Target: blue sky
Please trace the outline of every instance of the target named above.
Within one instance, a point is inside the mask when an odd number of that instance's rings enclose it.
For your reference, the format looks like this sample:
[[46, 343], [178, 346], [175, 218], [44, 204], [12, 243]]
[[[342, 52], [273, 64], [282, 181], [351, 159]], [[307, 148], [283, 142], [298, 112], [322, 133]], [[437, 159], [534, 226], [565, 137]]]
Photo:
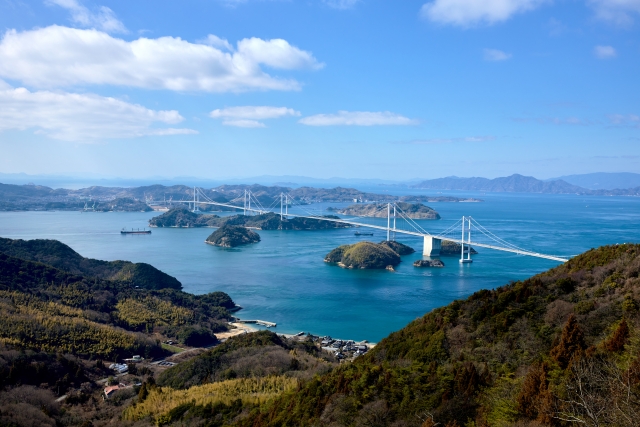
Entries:
[[640, 0], [440, 0], [424, 1], [341, 0], [97, 1], [63, 0], [30, 1], [0, 0], [0, 173], [97, 175], [130, 178], [192, 176], [214, 179], [263, 175], [397, 179], [432, 178], [451, 175], [495, 177], [518, 173], [544, 178], [576, 173], [640, 171]]

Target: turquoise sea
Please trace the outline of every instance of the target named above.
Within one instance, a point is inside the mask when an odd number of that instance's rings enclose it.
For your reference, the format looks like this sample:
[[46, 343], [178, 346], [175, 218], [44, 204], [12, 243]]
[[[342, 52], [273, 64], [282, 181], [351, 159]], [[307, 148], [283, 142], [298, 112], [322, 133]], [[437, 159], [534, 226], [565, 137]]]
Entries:
[[[440, 269], [419, 269], [412, 266], [414, 260], [421, 257], [422, 242], [419, 238], [397, 236], [397, 240], [414, 247], [418, 253], [404, 257], [396, 272], [346, 270], [323, 263], [323, 256], [336, 246], [366, 239], [378, 242], [385, 239], [384, 231], [376, 231], [374, 236], [355, 237], [353, 229], [318, 231], [260, 231], [262, 242], [237, 249], [216, 248], [203, 242], [213, 229], [153, 229], [152, 235], [124, 236], [118, 232], [123, 228], [143, 228], [155, 213], [5, 212], [0, 214], [0, 237], [27, 239], [44, 238], [61, 240], [86, 257], [108, 260], [120, 259], [149, 263], [181, 280], [185, 291], [198, 294], [218, 290], [226, 292], [244, 309], [237, 314], [242, 318], [267, 320], [278, 324], [276, 331], [284, 333], [308, 332], [347, 339], [377, 341], [434, 308], [467, 296], [480, 289], [495, 287], [530, 276], [556, 266], [557, 262], [482, 249], [471, 264], [460, 265], [455, 257], [443, 258], [447, 267]], [[418, 221], [426, 230], [437, 233], [456, 222], [463, 215], [470, 215], [498, 236], [513, 244], [537, 252], [569, 256], [601, 245], [628, 242], [640, 242], [640, 198], [525, 194], [466, 194], [449, 192], [444, 195], [469, 196], [485, 199], [484, 203], [430, 203], [443, 217], [438, 221]], [[316, 209], [340, 204], [311, 205]]]

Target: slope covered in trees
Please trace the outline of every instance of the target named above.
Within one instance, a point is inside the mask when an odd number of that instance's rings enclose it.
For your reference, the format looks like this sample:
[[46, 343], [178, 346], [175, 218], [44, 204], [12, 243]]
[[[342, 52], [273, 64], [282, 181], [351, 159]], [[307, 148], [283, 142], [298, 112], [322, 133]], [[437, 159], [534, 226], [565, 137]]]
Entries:
[[[219, 292], [198, 296], [188, 294], [172, 288], [152, 290], [133, 287], [129, 280], [108, 280], [78, 275], [41, 263], [10, 256], [0, 252], [0, 343], [17, 348], [48, 352], [59, 352], [100, 358], [129, 357], [133, 354], [160, 355], [163, 351], [155, 338], [149, 335], [154, 333], [184, 341], [198, 335], [202, 336], [227, 329], [226, 322], [230, 317], [227, 309], [236, 306], [226, 294]], [[27, 247], [19, 243], [24, 255], [28, 254]]]
[[0, 253], [26, 260], [41, 262], [73, 274], [110, 280], [116, 280], [145, 289], [161, 289], [168, 288], [180, 290], [182, 286], [178, 280], [146, 263], [132, 263], [128, 261], [103, 261], [83, 257], [68, 246], [56, 240], [48, 240], [42, 239], [28, 240], [0, 238]]
[[433, 426], [437, 424], [452, 426], [521, 426], [570, 425], [569, 419], [587, 426], [634, 426], [640, 415], [640, 317], [638, 313], [640, 294], [640, 246], [628, 244], [604, 247], [587, 252], [552, 270], [493, 290], [479, 291], [467, 299], [435, 310], [381, 341], [371, 352], [322, 376], [303, 382], [294, 392], [288, 392], [257, 410], [238, 424], [245, 426], [304, 426], [327, 425]]

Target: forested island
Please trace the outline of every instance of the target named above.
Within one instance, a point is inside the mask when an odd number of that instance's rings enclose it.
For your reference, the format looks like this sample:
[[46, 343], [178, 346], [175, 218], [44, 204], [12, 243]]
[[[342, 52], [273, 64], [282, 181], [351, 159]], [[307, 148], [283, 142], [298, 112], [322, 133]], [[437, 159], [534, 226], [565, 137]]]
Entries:
[[[151, 219], [148, 224], [152, 227], [222, 227], [226, 225], [233, 225], [247, 227], [262, 230], [317, 230], [341, 228], [349, 228], [350, 225], [333, 221], [312, 218], [286, 217], [281, 218], [279, 214], [272, 213], [268, 213], [257, 215], [237, 215], [221, 217], [210, 214], [197, 214], [189, 211], [185, 208], [179, 207], [171, 210]], [[340, 219], [338, 216], [327, 215], [323, 218], [332, 219]]]
[[328, 253], [324, 259], [325, 262], [339, 265], [341, 267], [351, 269], [379, 269], [392, 268], [398, 265], [401, 260], [399, 255], [387, 245], [380, 244], [376, 244], [372, 242], [363, 241], [352, 245], [342, 245]]
[[195, 297], [175, 289], [142, 289], [122, 281], [71, 272], [37, 261], [52, 249], [41, 250], [19, 242], [3, 241], [0, 265], [0, 425], [70, 426], [75, 425], [197, 425], [251, 427], [338, 425], [350, 426], [373, 425], [394, 427], [453, 426], [558, 426], [559, 417], [610, 426], [633, 427], [640, 414], [640, 329], [640, 245], [626, 244], [596, 248], [544, 273], [491, 290], [484, 290], [428, 313], [384, 339], [364, 355], [340, 364], [305, 335], [290, 340], [267, 331], [236, 336], [209, 350], [204, 349], [175, 358], [176, 366], [154, 371], [148, 363], [130, 365], [131, 371], [116, 381], [133, 384], [102, 400], [103, 389], [95, 381], [110, 374], [104, 361], [140, 353], [144, 358], [163, 357], [168, 350], [159, 342], [167, 337], [199, 341], [218, 329], [224, 329], [234, 301], [220, 292]]
[[[386, 218], [389, 214], [393, 215], [393, 207], [390, 208], [390, 212], [387, 212], [389, 208], [387, 204], [375, 203], [366, 203], [362, 204], [354, 204], [342, 209], [330, 208], [336, 212], [343, 215], [362, 216], [382, 218]], [[438, 212], [431, 208], [420, 203], [413, 203], [397, 202], [396, 204], [400, 211], [397, 216], [405, 215], [409, 218], [414, 219], [428, 219], [433, 220], [440, 219]]]
[[208, 244], [216, 246], [232, 248], [243, 245], [260, 242], [260, 238], [259, 234], [242, 226], [232, 225], [227, 224], [219, 228], [210, 235], [209, 235], [205, 241]]

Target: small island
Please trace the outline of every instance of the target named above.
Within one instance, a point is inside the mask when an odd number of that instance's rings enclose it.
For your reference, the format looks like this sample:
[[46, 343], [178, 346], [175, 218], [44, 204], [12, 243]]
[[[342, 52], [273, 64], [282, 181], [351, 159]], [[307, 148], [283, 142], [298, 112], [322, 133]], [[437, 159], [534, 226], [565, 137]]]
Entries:
[[208, 237], [205, 242], [211, 245], [230, 248], [248, 244], [260, 242], [260, 238], [259, 234], [244, 227], [232, 225], [225, 225], [219, 228]]
[[[365, 203], [361, 204], [354, 204], [342, 209], [330, 208], [338, 213], [343, 215], [364, 216], [382, 218], [386, 218], [388, 214], [388, 205], [385, 203]], [[396, 204], [401, 211], [409, 218], [414, 219], [424, 219], [435, 220], [440, 219], [439, 213], [430, 207], [420, 203], [413, 203], [397, 202]]]
[[401, 261], [400, 256], [386, 245], [378, 244], [371, 242], [365, 241], [350, 245], [343, 245], [333, 250], [325, 257], [324, 261], [328, 263], [334, 263], [344, 268], [353, 269], [383, 269], [397, 266]]
[[434, 267], [441, 268], [445, 266], [445, 265], [442, 261], [438, 259], [434, 259], [430, 260], [420, 259], [422, 260], [416, 260], [413, 264], [414, 267]]

